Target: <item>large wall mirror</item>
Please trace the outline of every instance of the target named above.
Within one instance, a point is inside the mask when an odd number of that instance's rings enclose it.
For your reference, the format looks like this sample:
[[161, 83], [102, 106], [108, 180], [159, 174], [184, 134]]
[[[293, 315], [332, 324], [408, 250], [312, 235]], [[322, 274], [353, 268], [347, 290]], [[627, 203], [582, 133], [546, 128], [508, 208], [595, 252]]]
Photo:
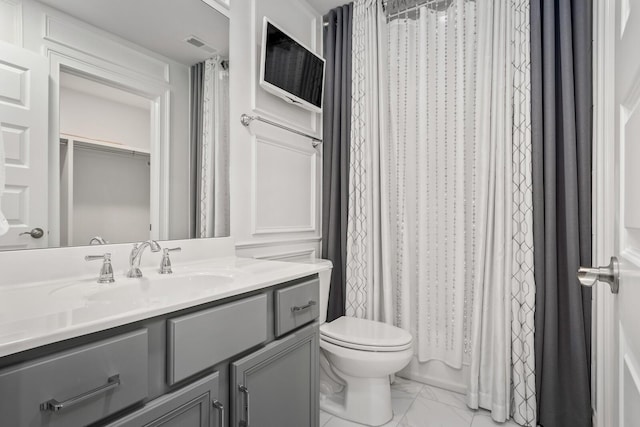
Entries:
[[228, 66], [229, 38], [228, 9], [224, 0], [184, 0], [176, 1], [136, 0], [0, 0], [0, 126], [2, 138], [0, 172], [6, 180], [0, 179], [0, 208], [8, 226], [0, 230], [0, 250], [7, 250], [133, 242], [151, 238], [160, 240], [229, 235], [228, 131], [229, 121]]

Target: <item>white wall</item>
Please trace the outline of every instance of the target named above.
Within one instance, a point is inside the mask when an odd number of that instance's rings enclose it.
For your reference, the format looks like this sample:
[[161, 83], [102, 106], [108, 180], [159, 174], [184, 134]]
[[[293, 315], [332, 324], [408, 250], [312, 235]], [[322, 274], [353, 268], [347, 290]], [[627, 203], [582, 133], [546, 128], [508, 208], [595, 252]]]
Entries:
[[66, 87], [61, 87], [60, 94], [60, 133], [101, 140], [143, 149], [150, 150], [150, 110], [136, 107], [74, 90]]
[[231, 234], [236, 238], [238, 253], [245, 256], [291, 259], [319, 256], [321, 232], [320, 216], [321, 188], [321, 147], [314, 149], [308, 139], [263, 123], [253, 122], [248, 129], [239, 123], [240, 114], [259, 115], [317, 136], [321, 134], [321, 116], [292, 105], [262, 90], [258, 84], [263, 16], [267, 16], [274, 22], [317, 53], [322, 54], [321, 36], [322, 18], [305, 0], [233, 0], [231, 4], [230, 25], [230, 52], [231, 188]]
[[76, 146], [74, 150], [73, 193], [73, 238], [72, 245], [87, 245], [92, 237], [99, 235], [111, 243], [121, 243], [147, 240], [149, 235], [150, 199], [148, 156], [124, 153], [120, 154], [87, 148], [80, 148]]
[[[189, 164], [189, 67], [110, 34], [51, 8], [31, 0], [0, 0], [0, 41], [5, 41], [43, 55], [53, 63], [52, 54], [74, 61], [121, 75], [133, 76], [143, 84], [152, 84], [167, 90], [169, 103], [166, 115], [170, 114], [168, 125], [162, 132], [168, 132], [169, 148], [168, 199], [168, 238], [185, 238], [189, 232], [190, 177]], [[57, 84], [51, 77], [50, 84]]]

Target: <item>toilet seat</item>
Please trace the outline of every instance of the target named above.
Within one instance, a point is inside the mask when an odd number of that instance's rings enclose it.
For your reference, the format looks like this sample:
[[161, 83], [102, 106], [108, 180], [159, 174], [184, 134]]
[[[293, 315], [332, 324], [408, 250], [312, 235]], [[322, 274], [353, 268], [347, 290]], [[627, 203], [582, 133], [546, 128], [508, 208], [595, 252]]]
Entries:
[[397, 327], [379, 322], [369, 320], [343, 316], [329, 323], [326, 323], [320, 326], [320, 330], [321, 340], [346, 348], [363, 351], [380, 352], [393, 352], [405, 350], [412, 347], [412, 338], [411, 334], [404, 330]]

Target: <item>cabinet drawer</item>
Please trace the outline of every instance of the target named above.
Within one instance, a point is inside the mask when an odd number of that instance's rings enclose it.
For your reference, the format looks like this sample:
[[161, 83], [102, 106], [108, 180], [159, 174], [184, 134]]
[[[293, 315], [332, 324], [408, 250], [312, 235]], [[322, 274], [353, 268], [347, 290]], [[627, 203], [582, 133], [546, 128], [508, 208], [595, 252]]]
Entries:
[[312, 279], [302, 283], [275, 291], [275, 335], [278, 337], [312, 321], [319, 316], [319, 279]]
[[108, 424], [107, 427], [138, 427], [142, 426], [183, 427], [208, 427], [212, 426], [223, 427], [224, 423], [224, 406], [217, 400], [219, 387], [219, 376], [217, 372], [190, 384], [174, 392], [165, 395], [150, 402], [141, 409], [112, 423]]
[[267, 298], [265, 294], [257, 296], [171, 319], [167, 322], [168, 332], [168, 384], [173, 384], [231, 357], [254, 346], [265, 342], [267, 338]]
[[147, 397], [148, 330], [144, 329], [100, 341], [5, 369], [0, 374], [0, 418], [3, 426], [81, 426], [97, 421]]

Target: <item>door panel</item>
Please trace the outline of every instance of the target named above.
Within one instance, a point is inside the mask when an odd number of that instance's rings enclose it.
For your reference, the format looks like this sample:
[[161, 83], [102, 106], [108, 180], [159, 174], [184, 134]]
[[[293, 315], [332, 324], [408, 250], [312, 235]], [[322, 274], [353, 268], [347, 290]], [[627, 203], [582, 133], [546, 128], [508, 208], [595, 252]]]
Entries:
[[[5, 149], [6, 181], [5, 193], [2, 199], [2, 210], [10, 225], [10, 231], [0, 238], [0, 250], [48, 247], [48, 141], [48, 63], [45, 57], [0, 41], [0, 102], [0, 130]], [[19, 235], [37, 227], [42, 228], [45, 232], [43, 237], [36, 239], [28, 235]]]
[[618, 382], [617, 386], [619, 402], [617, 418], [621, 427], [637, 426], [640, 418], [640, 335], [638, 327], [640, 323], [640, 311], [637, 306], [640, 301], [640, 192], [637, 187], [640, 182], [640, 87], [640, 58], [637, 53], [637, 47], [640, 40], [640, 0], [616, 1], [615, 97], [616, 115], [616, 163], [618, 167], [616, 186], [618, 219], [614, 231], [616, 254], [621, 262], [619, 295], [617, 299], [618, 313]]
[[141, 409], [110, 424], [106, 427], [223, 427], [224, 422], [221, 418], [221, 413], [214, 409], [214, 403], [218, 397], [219, 389], [219, 374], [215, 372], [178, 390], [151, 401]]
[[[251, 427], [298, 427], [302, 426], [317, 427], [319, 418], [318, 355], [318, 326], [314, 324], [274, 342], [231, 365], [231, 392], [233, 396], [232, 421], [231, 425], [237, 426], [248, 420]], [[239, 391], [241, 386], [246, 387], [246, 392]]]

